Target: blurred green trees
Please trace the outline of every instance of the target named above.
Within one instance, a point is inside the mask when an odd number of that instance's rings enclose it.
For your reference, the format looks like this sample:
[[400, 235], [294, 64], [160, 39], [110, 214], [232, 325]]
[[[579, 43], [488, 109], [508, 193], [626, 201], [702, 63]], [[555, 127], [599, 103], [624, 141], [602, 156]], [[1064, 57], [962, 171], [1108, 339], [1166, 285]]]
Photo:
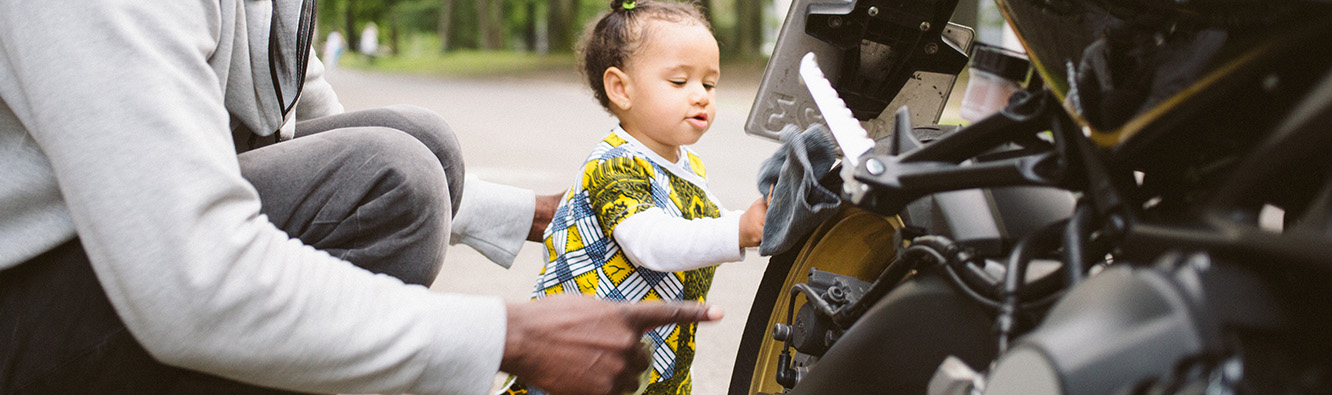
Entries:
[[[319, 4], [318, 21], [320, 35], [315, 42], [322, 44], [329, 32], [338, 31], [345, 37], [351, 51], [356, 50], [363, 28], [372, 21], [378, 28], [378, 39], [381, 55], [392, 55], [408, 51], [436, 51], [440, 53], [462, 50], [505, 51], [540, 53], [572, 53], [585, 26], [609, 8], [609, 0], [320, 0]], [[771, 26], [773, 0], [697, 0], [713, 23], [714, 32], [722, 46], [724, 57], [761, 58], [765, 26]], [[415, 43], [430, 42], [429, 48]]]

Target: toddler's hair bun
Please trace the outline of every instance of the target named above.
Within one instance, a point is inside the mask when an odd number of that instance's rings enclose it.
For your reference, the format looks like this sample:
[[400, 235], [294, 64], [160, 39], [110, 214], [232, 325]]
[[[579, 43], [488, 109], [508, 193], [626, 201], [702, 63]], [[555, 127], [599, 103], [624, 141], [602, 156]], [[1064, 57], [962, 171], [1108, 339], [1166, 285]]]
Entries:
[[637, 0], [611, 0], [611, 8], [612, 12], [633, 10], [637, 5]]

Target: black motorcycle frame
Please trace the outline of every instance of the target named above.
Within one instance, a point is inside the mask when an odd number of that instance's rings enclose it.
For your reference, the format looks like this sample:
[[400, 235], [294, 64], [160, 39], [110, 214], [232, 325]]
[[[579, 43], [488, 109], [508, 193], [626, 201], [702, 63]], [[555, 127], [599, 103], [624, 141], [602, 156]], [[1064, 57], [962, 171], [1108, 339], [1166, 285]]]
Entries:
[[[1327, 53], [1307, 54], [1294, 39], [1266, 51], [1264, 60], [1232, 74], [1229, 81], [1198, 94], [1227, 97], [1250, 90], [1269, 74], [1304, 83], [1285, 87], [1279, 103], [1263, 106], [1293, 109], [1276, 115], [1250, 108], [1262, 120], [1217, 136], [1239, 146], [1222, 161], [1186, 163], [1172, 157], [1164, 166], [1149, 159], [1161, 155], [1162, 140], [1178, 144], [1184, 137], [1142, 138], [1113, 149], [1095, 146], [1058, 97], [1037, 81], [996, 114], [932, 141], [917, 141], [911, 133], [896, 133], [886, 154], [870, 154], [855, 165], [855, 180], [865, 192], [856, 205], [886, 216], [910, 216], [910, 205], [934, 193], [979, 188], [1046, 186], [1075, 192], [1080, 199], [1066, 218], [997, 247], [961, 244], [911, 224], [900, 230], [898, 256], [864, 294], [849, 303], [831, 304], [819, 300], [820, 292], [802, 292], [811, 308], [829, 321], [840, 342], [865, 344], [892, 338], [887, 330], [853, 329], [911, 276], [927, 275], [979, 306], [993, 322], [993, 354], [970, 359], [986, 362], [1010, 348], [1010, 342], [1039, 325], [1047, 309], [1087, 277], [1090, 270], [1113, 256], [1114, 262], [1146, 267], [1181, 254], [1204, 254], [1202, 260], [1239, 267], [1263, 279], [1258, 287], [1277, 296], [1269, 307], [1307, 348], [1284, 350], [1296, 361], [1327, 367], [1320, 357], [1332, 349], [1327, 310], [1310, 307], [1310, 300], [1326, 300], [1332, 293], [1322, 287], [1332, 276], [1332, 231], [1332, 168], [1324, 157], [1332, 148], [1327, 125], [1332, 125], [1332, 61]], [[867, 390], [872, 380], [854, 374], [854, 366], [887, 366], [886, 356], [849, 352], [853, 361], [823, 360], [820, 366], [843, 366], [853, 371], [797, 387], [793, 393], [825, 393]], [[1222, 180], [1210, 184], [1177, 186], [1206, 192], [1204, 197], [1189, 200], [1185, 208], [1158, 209], [1151, 200], [1155, 197], [1178, 200], [1168, 183], [1178, 181], [1177, 172], [1157, 171], [1162, 166], [1221, 168]], [[1153, 127], [1158, 131], [1188, 129], [1191, 121], [1207, 116], [1205, 99], [1182, 107]], [[1285, 230], [1261, 229], [1256, 222], [1262, 207], [1275, 204], [1289, 209]], [[1033, 282], [1023, 281], [1030, 264], [1037, 258], [1052, 258], [1061, 264], [1055, 273]], [[1002, 260], [1007, 269], [1003, 278], [995, 278], [979, 268], [987, 258]], [[792, 256], [777, 256], [770, 263], [769, 276], [791, 263]], [[732, 395], [749, 383], [739, 366], [732, 380]], [[1317, 27], [1295, 37], [1326, 37], [1327, 27]], [[897, 130], [911, 130], [904, 110], [898, 112]], [[742, 339], [740, 356], [757, 346], [754, 339]], [[772, 314], [756, 304], [749, 321]], [[1274, 184], [1290, 180], [1298, 186], [1274, 191]], [[1149, 169], [1148, 180], [1134, 179], [1138, 169]], [[761, 295], [796, 290], [760, 289]]]

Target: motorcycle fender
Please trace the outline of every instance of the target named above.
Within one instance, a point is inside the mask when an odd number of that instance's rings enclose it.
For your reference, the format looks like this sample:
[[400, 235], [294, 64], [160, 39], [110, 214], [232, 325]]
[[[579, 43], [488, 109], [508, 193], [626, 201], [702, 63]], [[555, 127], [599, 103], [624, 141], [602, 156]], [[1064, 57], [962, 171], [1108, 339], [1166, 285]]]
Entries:
[[992, 318], [974, 302], [959, 294], [937, 273], [923, 273], [905, 282], [877, 303], [842, 336], [788, 394], [872, 393], [925, 394], [929, 380], [939, 365], [950, 355], [958, 357], [973, 368], [982, 368], [995, 357], [997, 347], [992, 332]]

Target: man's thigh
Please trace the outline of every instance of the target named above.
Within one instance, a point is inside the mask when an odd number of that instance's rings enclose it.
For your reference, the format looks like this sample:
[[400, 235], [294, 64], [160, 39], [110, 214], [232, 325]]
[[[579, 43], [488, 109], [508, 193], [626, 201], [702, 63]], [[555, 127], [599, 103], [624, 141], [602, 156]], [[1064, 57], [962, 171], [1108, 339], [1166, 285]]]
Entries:
[[408, 105], [396, 105], [348, 112], [298, 122], [296, 126], [296, 139], [332, 130], [361, 127], [380, 127], [397, 130], [415, 138], [431, 152], [445, 172], [452, 209], [451, 213], [456, 215], [463, 191], [465, 168], [461, 149], [458, 141], [452, 129], [442, 117], [430, 110]]
[[448, 196], [444, 172], [428, 149], [416, 139], [398, 130], [379, 127], [358, 127], [331, 130], [246, 152], [239, 156], [242, 174], [259, 191], [262, 213], [279, 228], [306, 244], [374, 272], [388, 274], [409, 283], [429, 285], [438, 274], [447, 245], [451, 220], [451, 201]]

